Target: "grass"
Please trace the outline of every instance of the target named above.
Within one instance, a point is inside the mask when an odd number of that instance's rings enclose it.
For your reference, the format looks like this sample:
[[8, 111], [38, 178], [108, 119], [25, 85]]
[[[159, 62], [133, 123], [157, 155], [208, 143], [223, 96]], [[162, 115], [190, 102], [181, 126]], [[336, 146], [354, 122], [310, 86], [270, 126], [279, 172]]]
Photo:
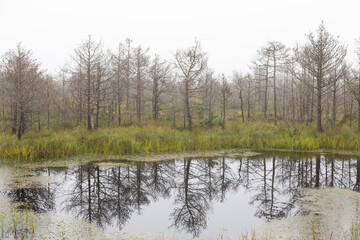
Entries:
[[0, 158], [9, 159], [19, 159], [30, 160], [44, 158], [57, 158], [83, 154], [107, 155], [114, 154], [122, 155], [178, 152], [229, 149], [243, 149], [262, 150], [277, 149], [307, 151], [326, 150], [360, 151], [360, 134], [354, 129], [347, 126], [334, 127], [321, 133], [315, 131], [315, 125], [304, 126], [295, 134], [289, 130], [285, 123], [279, 123], [277, 127], [271, 122], [251, 122], [241, 123], [237, 121], [227, 122], [227, 126], [224, 131], [219, 127], [210, 128], [198, 127], [191, 132], [183, 129], [174, 129], [169, 122], [157, 122], [149, 124], [141, 128], [134, 126], [129, 127], [103, 128], [89, 132], [85, 129], [80, 128], [55, 131], [51, 130], [35, 131], [28, 131], [20, 142], [15, 137], [9, 134], [0, 134]]

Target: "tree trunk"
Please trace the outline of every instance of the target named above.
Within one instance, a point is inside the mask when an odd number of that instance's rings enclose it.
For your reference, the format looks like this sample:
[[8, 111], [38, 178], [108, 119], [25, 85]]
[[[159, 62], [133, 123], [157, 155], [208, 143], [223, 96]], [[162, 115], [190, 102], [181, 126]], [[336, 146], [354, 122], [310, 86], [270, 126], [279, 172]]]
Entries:
[[274, 122], [276, 126], [277, 124], [277, 102], [276, 85], [276, 58], [274, 55], [274, 69], [273, 78], [274, 82], [273, 80], [274, 86]]
[[267, 119], [267, 102], [268, 98], [267, 100], [268, 90], [268, 64], [269, 60], [268, 60], [265, 71], [266, 71], [265, 82], [265, 89], [264, 104], [264, 119]]
[[250, 80], [249, 81], [248, 92], [247, 107], [247, 118], [249, 121], [250, 117], [250, 107], [251, 107], [250, 103], [250, 99], [251, 95], [250, 90], [251, 89]]
[[225, 125], [226, 113], [226, 100], [224, 97], [223, 102], [223, 118], [222, 125], [222, 129], [225, 129]]
[[358, 101], [358, 131], [360, 131], [360, 101]]
[[88, 130], [92, 130], [91, 117], [91, 79], [90, 66], [88, 66], [87, 75], [87, 107], [87, 128]]
[[242, 122], [244, 122], [244, 116], [243, 101], [242, 94], [242, 90], [240, 90], [240, 97], [239, 95], [240, 99], [240, 105], [242, 117]]
[[12, 120], [12, 134], [15, 135], [17, 131], [17, 120], [18, 122], [17, 117], [18, 112], [17, 109], [17, 104], [14, 104], [14, 107], [12, 107], [12, 112], [13, 110], [12, 117], [13, 115]]
[[21, 140], [22, 135], [24, 131], [25, 123], [24, 115], [22, 107], [19, 108], [20, 117], [19, 126], [18, 133], [17, 138], [18, 136], [18, 140]]
[[318, 77], [317, 82], [317, 127], [317, 131], [321, 132], [323, 131], [322, 126], [322, 105], [321, 101], [322, 101], [321, 83], [321, 79], [322, 78]]
[[189, 86], [188, 79], [186, 79], [185, 92], [185, 106], [187, 117], [189, 130], [192, 131], [193, 127], [192, 122], [190, 109], [189, 94]]
[[336, 122], [336, 83], [334, 84], [333, 93], [333, 99], [332, 114], [332, 118], [334, 125]]

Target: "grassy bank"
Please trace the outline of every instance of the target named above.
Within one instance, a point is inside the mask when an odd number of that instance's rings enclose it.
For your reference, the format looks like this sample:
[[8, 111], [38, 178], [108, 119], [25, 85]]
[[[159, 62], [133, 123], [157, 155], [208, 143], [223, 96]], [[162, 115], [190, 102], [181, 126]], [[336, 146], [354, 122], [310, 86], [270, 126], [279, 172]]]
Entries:
[[55, 157], [64, 157], [81, 154], [101, 154], [105, 155], [114, 154], [164, 153], [169, 152], [201, 151], [227, 149], [246, 148], [256, 150], [277, 149], [306, 151], [311, 150], [335, 150], [360, 151], [360, 134], [354, 129], [344, 126], [329, 129], [322, 133], [315, 132], [315, 126], [304, 126], [294, 133], [285, 123], [281, 123], [276, 126], [271, 122], [249, 122], [245, 123], [229, 122], [225, 131], [218, 127], [211, 128], [200, 127], [191, 132], [181, 129], [173, 129], [167, 122], [158, 122], [147, 125], [142, 128], [134, 126], [130, 127], [106, 128], [89, 132], [85, 129], [76, 129], [56, 131], [45, 130], [41, 132], [28, 131], [20, 142], [13, 135], [5, 134], [0, 134], [0, 158], [21, 159], [33, 159]]

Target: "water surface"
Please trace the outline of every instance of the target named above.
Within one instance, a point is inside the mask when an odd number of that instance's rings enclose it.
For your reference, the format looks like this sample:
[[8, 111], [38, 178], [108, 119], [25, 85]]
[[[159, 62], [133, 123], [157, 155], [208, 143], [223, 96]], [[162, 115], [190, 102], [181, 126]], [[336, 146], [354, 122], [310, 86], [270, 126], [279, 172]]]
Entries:
[[[17, 178], [18, 167], [1, 164], [0, 171], [1, 176], [0, 185], [1, 195], [8, 197], [13, 202], [26, 202], [30, 211], [66, 216], [91, 223], [107, 231], [132, 234], [153, 233], [182, 238], [215, 238], [225, 233], [235, 236], [240, 236], [251, 231], [269, 220], [310, 214], [309, 210], [302, 208], [301, 199], [301, 189], [332, 187], [359, 191], [360, 181], [360, 162], [356, 158], [341, 156], [286, 153], [264, 153], [251, 157], [241, 157], [187, 158], [163, 162], [140, 163], [96, 162], [80, 166], [36, 168], [29, 170]], [[25, 208], [22, 204], [18, 208]]]

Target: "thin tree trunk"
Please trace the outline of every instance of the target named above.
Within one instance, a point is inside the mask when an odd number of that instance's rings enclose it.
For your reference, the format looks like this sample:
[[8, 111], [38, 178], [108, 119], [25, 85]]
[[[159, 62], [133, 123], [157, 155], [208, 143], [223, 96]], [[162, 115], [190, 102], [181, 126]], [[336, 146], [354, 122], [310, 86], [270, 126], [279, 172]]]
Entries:
[[320, 77], [318, 77], [317, 82], [317, 131], [321, 132], [323, 131], [322, 126], [322, 102], [321, 104], [322, 98], [322, 94], [321, 89], [322, 91], [321, 85], [321, 81]]
[[273, 75], [274, 91], [274, 122], [276, 126], [277, 124], [277, 102], [276, 85], [276, 58], [274, 55], [274, 71]]
[[242, 122], [244, 122], [244, 116], [243, 101], [242, 94], [242, 90], [240, 90], [240, 96], [239, 94], [240, 100], [240, 105], [242, 117]]

